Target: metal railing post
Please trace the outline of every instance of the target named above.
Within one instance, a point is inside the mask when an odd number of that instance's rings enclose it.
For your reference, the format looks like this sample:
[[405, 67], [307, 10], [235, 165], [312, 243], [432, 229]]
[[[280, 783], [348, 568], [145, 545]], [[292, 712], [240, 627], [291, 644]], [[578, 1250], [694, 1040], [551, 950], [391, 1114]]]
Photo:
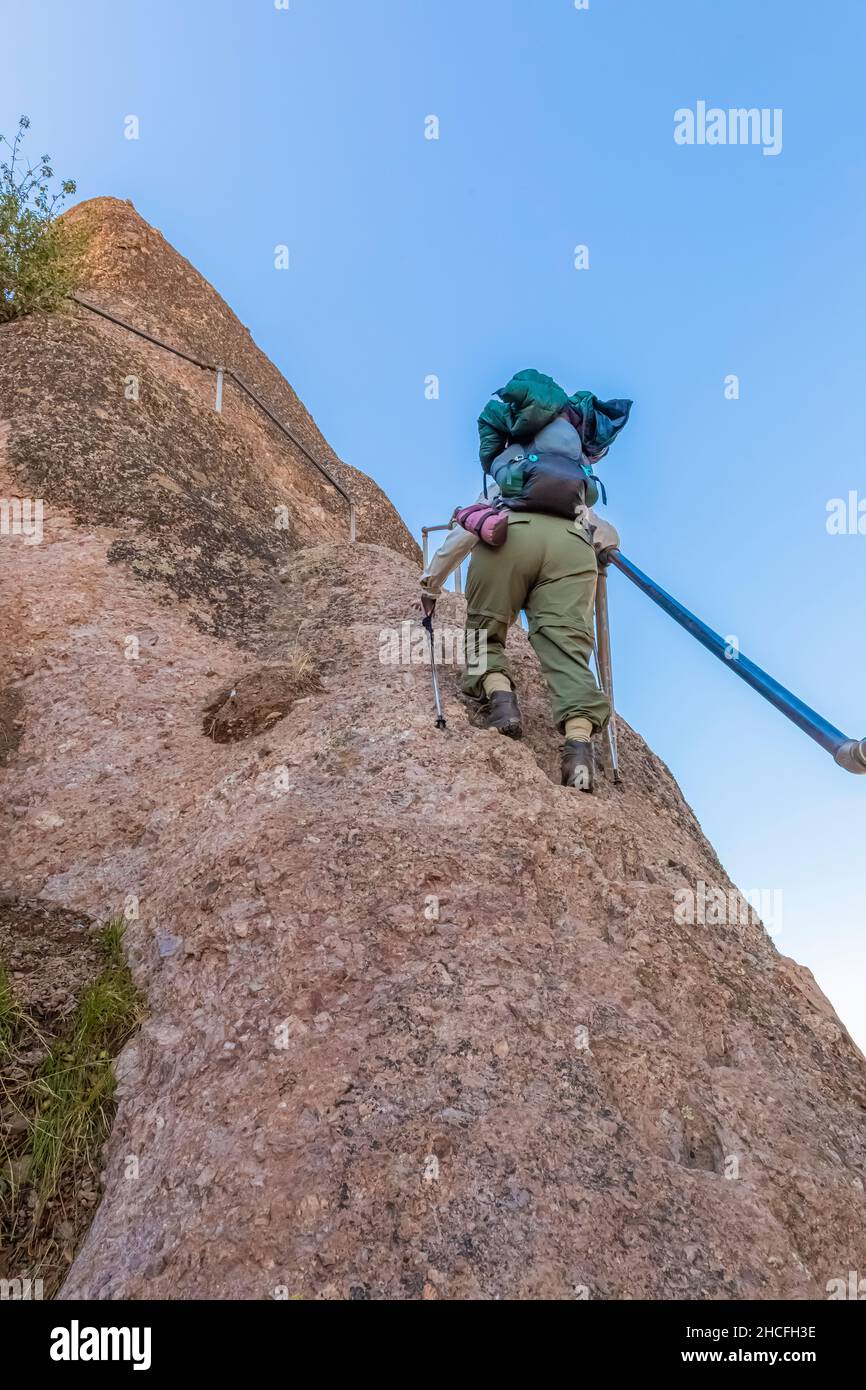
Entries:
[[223, 387], [224, 381], [224, 368], [220, 365], [216, 370], [216, 389], [215, 404], [214, 408], [216, 412], [221, 413], [222, 411]]
[[597, 639], [596, 662], [602, 687], [610, 702], [610, 714], [607, 728], [614, 785], [620, 783], [616, 718], [612, 670], [607, 582], [607, 566], [600, 565], [598, 571], [595, 606]]

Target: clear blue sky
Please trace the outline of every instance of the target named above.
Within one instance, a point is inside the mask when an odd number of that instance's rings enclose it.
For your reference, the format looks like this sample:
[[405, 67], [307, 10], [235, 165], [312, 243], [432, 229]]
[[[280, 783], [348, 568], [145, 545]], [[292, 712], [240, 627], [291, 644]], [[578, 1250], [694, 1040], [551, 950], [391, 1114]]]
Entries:
[[[827, 535], [826, 502], [854, 490], [866, 500], [864, 393], [865, 8], [858, 0], [822, 6], [802, 0], [593, 0], [584, 12], [566, 0], [295, 0], [285, 12], [268, 0], [84, 0], [21, 6], [2, 0], [5, 63], [0, 131], [29, 113], [34, 147], [51, 151], [59, 175], [78, 178], [79, 194], [127, 197], [221, 292], [293, 384], [340, 455], [381, 483], [413, 529], [443, 519], [478, 488], [475, 418], [492, 390], [519, 368], [536, 365], [572, 388], [635, 398], [632, 420], [601, 470], [627, 554], [850, 735], [866, 735], [866, 666], [862, 641], [866, 535]], [[741, 888], [782, 889], [785, 915], [778, 947], [809, 965], [862, 1045], [866, 1042], [864, 899], [866, 781], [844, 773], [616, 575], [611, 579], [618, 703], [676, 775], [722, 859]], [[783, 150], [774, 158], [751, 146], [677, 146], [673, 112], [702, 100], [719, 107], [782, 108]], [[277, 243], [290, 246], [291, 270], [272, 268]], [[573, 269], [574, 245], [589, 245], [590, 269]], [[124, 140], [124, 117], [140, 117], [140, 140]], [[726, 375], [740, 376], [740, 400], [725, 400]], [[427, 374], [440, 376], [440, 399], [424, 399]], [[440, 118], [440, 140], [424, 139], [424, 119]]]

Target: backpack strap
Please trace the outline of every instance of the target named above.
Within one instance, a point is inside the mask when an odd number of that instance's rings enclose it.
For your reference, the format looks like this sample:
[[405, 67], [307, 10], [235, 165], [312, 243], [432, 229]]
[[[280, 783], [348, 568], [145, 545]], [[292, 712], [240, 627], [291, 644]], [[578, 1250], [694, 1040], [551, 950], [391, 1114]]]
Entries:
[[591, 464], [587, 464], [581, 463], [580, 467], [582, 471], [588, 479], [595, 483], [601, 495], [602, 501], [605, 506], [607, 505], [607, 495], [605, 486], [603, 482], [594, 472]]

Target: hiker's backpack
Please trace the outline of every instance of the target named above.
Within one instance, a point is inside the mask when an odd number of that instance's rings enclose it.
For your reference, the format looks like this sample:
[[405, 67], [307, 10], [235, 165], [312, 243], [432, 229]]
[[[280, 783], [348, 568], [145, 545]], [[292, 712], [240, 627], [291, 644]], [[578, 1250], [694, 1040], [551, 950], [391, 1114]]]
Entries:
[[498, 485], [505, 505], [512, 510], [538, 511], [571, 518], [579, 506], [594, 506], [601, 494], [606, 502], [606, 494], [590, 463], [584, 456], [579, 435], [573, 425], [560, 415], [537, 434], [529, 444], [511, 444], [491, 461], [488, 471]]
[[593, 471], [593, 463], [602, 458], [628, 419], [632, 401], [625, 400], [601, 401], [590, 392], [582, 391], [570, 396], [551, 378], [531, 369], [518, 372], [486, 407], [478, 421], [482, 468], [499, 484], [504, 504], [513, 510], [536, 510], [571, 517], [579, 505], [593, 506], [600, 496], [606, 501], [605, 489]]

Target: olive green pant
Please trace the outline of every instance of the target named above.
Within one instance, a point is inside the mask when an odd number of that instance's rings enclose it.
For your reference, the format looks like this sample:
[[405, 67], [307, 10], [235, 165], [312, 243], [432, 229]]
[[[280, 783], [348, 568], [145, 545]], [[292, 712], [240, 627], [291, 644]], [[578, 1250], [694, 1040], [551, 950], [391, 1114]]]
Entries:
[[568, 717], [581, 714], [592, 722], [594, 732], [605, 728], [610, 712], [609, 700], [599, 689], [588, 664], [593, 648], [593, 621], [597, 566], [596, 555], [587, 532], [575, 521], [541, 513], [509, 512], [507, 541], [500, 549], [478, 543], [472, 553], [467, 580], [466, 663], [463, 680], [463, 693], [481, 698], [485, 674], [499, 671], [512, 680], [505, 651], [508, 629], [522, 609], [527, 613], [529, 640], [538, 657], [551, 694], [554, 714], [560, 728]]

